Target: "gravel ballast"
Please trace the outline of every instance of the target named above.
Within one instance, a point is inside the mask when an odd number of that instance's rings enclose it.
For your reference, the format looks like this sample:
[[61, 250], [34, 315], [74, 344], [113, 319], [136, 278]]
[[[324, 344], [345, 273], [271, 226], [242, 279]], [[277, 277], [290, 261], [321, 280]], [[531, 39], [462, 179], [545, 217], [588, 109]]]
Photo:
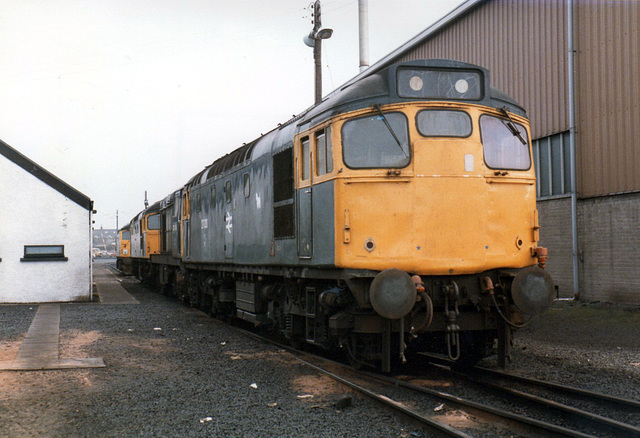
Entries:
[[[99, 357], [104, 359], [107, 368], [49, 371], [0, 371], [0, 437], [42, 436], [47, 437], [194, 437], [217, 436], [240, 437], [397, 437], [426, 436], [406, 418], [388, 412], [367, 398], [354, 395], [352, 405], [339, 410], [334, 404], [352, 391], [310, 369], [285, 352], [250, 338], [194, 309], [146, 289], [130, 278], [121, 283], [140, 305], [62, 304], [60, 323], [60, 358]], [[636, 336], [640, 331], [640, 309], [622, 306], [590, 305], [560, 302], [529, 327], [516, 333], [510, 371], [636, 399], [640, 398], [640, 350]], [[0, 361], [12, 360], [37, 310], [37, 305], [0, 305]], [[490, 366], [496, 359], [491, 357], [482, 364]], [[96, 264], [96, 272], [106, 266]]]

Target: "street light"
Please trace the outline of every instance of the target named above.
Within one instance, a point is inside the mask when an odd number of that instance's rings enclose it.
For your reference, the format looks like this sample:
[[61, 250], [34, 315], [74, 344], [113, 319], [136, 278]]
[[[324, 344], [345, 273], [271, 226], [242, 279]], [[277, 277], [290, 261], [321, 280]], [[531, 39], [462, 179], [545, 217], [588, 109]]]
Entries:
[[320, 0], [316, 0], [313, 6], [314, 26], [311, 32], [303, 37], [303, 42], [308, 46], [314, 48], [315, 78], [315, 104], [322, 102], [322, 82], [321, 59], [321, 40], [330, 38], [333, 34], [333, 30], [329, 28], [321, 28], [321, 13]]

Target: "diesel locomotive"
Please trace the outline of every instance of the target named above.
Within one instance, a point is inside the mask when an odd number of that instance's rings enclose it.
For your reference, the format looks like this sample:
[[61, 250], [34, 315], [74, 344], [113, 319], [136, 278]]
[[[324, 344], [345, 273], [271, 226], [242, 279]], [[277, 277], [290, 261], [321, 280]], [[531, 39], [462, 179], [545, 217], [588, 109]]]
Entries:
[[546, 250], [538, 246], [539, 228], [529, 126], [524, 110], [512, 99], [491, 86], [488, 70], [473, 64], [445, 60], [419, 60], [395, 64], [364, 75], [280, 126], [212, 163], [177, 190], [138, 214], [120, 233], [123, 244], [129, 236], [129, 255], [121, 253], [117, 262], [156, 287], [210, 313], [243, 320], [282, 333], [292, 344], [308, 343], [345, 352], [353, 363], [389, 371], [393, 363], [405, 361], [410, 352], [429, 352], [446, 356], [453, 365], [471, 365], [496, 348], [500, 365], [508, 355], [511, 332], [548, 308], [554, 297], [554, 282], [545, 270]]
[[127, 224], [118, 230], [116, 240], [117, 244], [116, 261], [116, 268], [125, 275], [132, 275], [132, 267], [130, 239], [130, 225]]

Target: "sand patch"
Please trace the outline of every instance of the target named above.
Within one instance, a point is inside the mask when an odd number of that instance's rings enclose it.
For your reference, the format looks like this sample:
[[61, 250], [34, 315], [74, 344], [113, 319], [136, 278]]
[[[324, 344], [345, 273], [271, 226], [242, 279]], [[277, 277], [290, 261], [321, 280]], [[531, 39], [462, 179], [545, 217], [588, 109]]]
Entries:
[[[302, 400], [317, 401], [317, 399], [325, 399], [352, 392], [351, 390], [346, 388], [338, 382], [325, 375], [309, 374], [310, 375], [301, 376], [293, 380], [291, 384], [293, 390], [299, 394], [299, 399]], [[303, 397], [309, 395], [314, 397]]]
[[84, 332], [76, 330], [65, 332], [60, 333], [59, 353], [60, 358], [73, 358], [94, 356], [90, 352], [90, 346], [100, 339], [103, 336], [97, 331]]
[[9, 341], [0, 342], [0, 361], [10, 361], [14, 360], [21, 344], [21, 341], [15, 341], [11, 342]]

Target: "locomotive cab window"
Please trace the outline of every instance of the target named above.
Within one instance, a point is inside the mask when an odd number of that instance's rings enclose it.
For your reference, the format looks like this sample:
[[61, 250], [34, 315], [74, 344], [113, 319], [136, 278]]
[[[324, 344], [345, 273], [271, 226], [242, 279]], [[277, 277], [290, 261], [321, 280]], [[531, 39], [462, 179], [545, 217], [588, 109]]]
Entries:
[[331, 145], [330, 128], [325, 129], [320, 131], [315, 134], [316, 166], [316, 175], [321, 176], [333, 172], [333, 162]]
[[523, 125], [501, 118], [488, 115], [483, 115], [480, 119], [481, 136], [484, 150], [484, 160], [488, 167], [494, 169], [527, 170], [531, 168], [531, 159], [529, 149], [528, 135], [526, 130]]
[[424, 110], [419, 112], [416, 117], [416, 122], [419, 133], [426, 137], [458, 137], [465, 138], [470, 136], [472, 132], [472, 126], [471, 117], [465, 111], [458, 111], [437, 109], [435, 110]]
[[216, 190], [215, 186], [211, 186], [210, 195], [210, 204], [212, 208], [215, 208], [216, 198]]
[[411, 161], [409, 144], [408, 121], [404, 114], [397, 112], [385, 113], [381, 112], [345, 122], [342, 128], [343, 158], [346, 165], [351, 168], [405, 168]]
[[309, 155], [310, 151], [309, 146], [309, 137], [306, 137], [301, 140], [300, 159], [300, 180], [303, 181], [309, 180], [310, 176], [310, 159]]
[[124, 240], [130, 240], [130, 232], [128, 231], [124, 231], [123, 230], [121, 239]]
[[160, 230], [160, 215], [158, 214], [154, 214], [147, 217], [147, 229], [150, 230]]

